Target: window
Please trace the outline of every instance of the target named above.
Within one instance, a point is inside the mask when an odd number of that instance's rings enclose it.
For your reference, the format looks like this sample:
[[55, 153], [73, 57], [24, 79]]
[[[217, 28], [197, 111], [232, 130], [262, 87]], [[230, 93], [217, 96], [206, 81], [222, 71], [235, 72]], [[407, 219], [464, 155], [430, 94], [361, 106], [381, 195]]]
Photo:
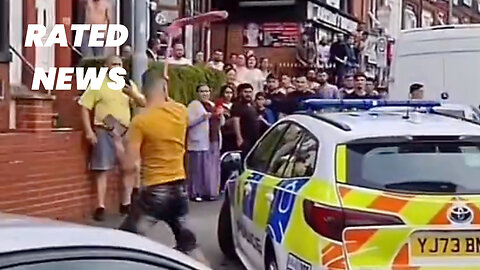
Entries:
[[460, 20], [459, 17], [453, 16], [452, 19], [452, 24], [460, 24]]
[[463, 0], [463, 4], [469, 7], [473, 6], [472, 5], [472, 0]]
[[423, 10], [422, 17], [422, 25], [423, 27], [427, 27], [432, 26], [434, 22], [433, 13], [427, 10]]
[[148, 264], [137, 262], [120, 260], [98, 259], [89, 259], [87, 260], [79, 260], [57, 261], [42, 263], [28, 265], [18, 266], [12, 268], [8, 268], [8, 270], [104, 270], [108, 269], [123, 270], [171, 270], [182, 269], [180, 268], [170, 268], [160, 267]]
[[276, 147], [278, 143], [282, 137], [289, 123], [281, 123], [272, 129], [259, 143], [255, 149], [252, 153], [247, 159], [247, 168], [260, 172], [266, 172], [269, 162]]
[[313, 135], [305, 131], [303, 137], [299, 146], [296, 150], [294, 155], [290, 158], [290, 162], [288, 165], [283, 177], [287, 178], [308, 177], [313, 175], [315, 167], [318, 150], [318, 142]]
[[409, 143], [395, 144], [383, 143], [361, 144], [348, 146], [347, 159], [348, 172], [347, 177], [349, 184], [370, 188], [401, 191], [428, 192], [453, 194], [476, 193], [480, 192], [480, 147], [480, 143], [446, 140], [432, 141], [419, 141]]
[[412, 29], [417, 27], [417, 17], [415, 12], [412, 6], [407, 6], [404, 12], [404, 29]]
[[290, 161], [290, 159], [295, 152], [303, 135], [302, 128], [295, 124], [291, 124], [285, 132], [283, 136], [278, 144], [275, 148], [275, 151], [272, 157], [268, 167], [267, 174], [272, 175], [278, 177], [283, 177], [283, 174], [287, 167]]

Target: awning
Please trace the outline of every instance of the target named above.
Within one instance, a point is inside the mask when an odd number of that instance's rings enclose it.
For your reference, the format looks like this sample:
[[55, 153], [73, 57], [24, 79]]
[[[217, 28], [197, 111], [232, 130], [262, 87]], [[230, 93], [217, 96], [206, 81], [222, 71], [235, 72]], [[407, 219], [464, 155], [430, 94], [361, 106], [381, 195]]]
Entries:
[[309, 1], [307, 4], [307, 20], [313, 21], [326, 26], [338, 32], [349, 33], [354, 33], [357, 29], [359, 23], [357, 19], [353, 18], [334, 8], [324, 4], [320, 4]]
[[322, 20], [313, 19], [308, 21], [311, 22], [315, 25], [324, 27], [329, 29], [335, 32], [346, 34], [351, 34], [351, 33], [347, 31], [336, 26], [334, 26], [328, 23], [321, 21]]
[[286, 6], [295, 5], [295, 0], [271, 0], [267, 1], [263, 0], [243, 0], [245, 1], [240, 1], [239, 4], [240, 7], [250, 7], [269, 6]]

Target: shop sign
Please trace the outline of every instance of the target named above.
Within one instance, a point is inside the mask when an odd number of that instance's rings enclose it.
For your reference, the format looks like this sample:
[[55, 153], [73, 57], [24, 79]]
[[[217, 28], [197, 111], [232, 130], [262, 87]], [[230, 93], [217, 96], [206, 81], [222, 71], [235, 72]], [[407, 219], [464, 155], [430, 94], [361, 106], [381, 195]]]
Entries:
[[386, 37], [384, 36], [382, 36], [378, 38], [377, 43], [377, 63], [378, 67], [387, 67], [387, 51], [388, 41]]
[[176, 10], [160, 10], [162, 11], [157, 11], [154, 16], [155, 22], [159, 25], [167, 25], [171, 23], [175, 20], [179, 18], [179, 12]]
[[244, 26], [243, 35], [243, 46], [246, 47], [256, 48], [257, 47], [296, 47], [298, 43], [301, 32], [300, 25], [297, 23], [265, 23], [263, 24], [249, 23]]
[[340, 9], [340, 0], [327, 0], [327, 2], [326, 0], [327, 4], [338, 9]]
[[324, 22], [337, 27], [341, 29], [351, 33], [356, 31], [358, 23], [336, 12], [330, 10], [324, 7], [314, 3], [308, 1], [307, 11], [308, 9], [307, 15], [307, 19], [311, 20]]

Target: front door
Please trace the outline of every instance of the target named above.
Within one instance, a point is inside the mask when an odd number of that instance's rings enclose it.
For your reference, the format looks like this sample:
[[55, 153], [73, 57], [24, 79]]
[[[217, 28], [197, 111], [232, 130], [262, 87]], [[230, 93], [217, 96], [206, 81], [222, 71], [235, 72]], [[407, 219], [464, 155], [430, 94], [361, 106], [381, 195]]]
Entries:
[[236, 190], [235, 225], [237, 229], [235, 237], [236, 237], [237, 246], [242, 254], [248, 259], [249, 263], [257, 269], [262, 269], [263, 235], [268, 218], [269, 210], [269, 199], [262, 194], [268, 189], [264, 188], [266, 183], [271, 183], [270, 191], [279, 179], [266, 175], [268, 169], [270, 160], [278, 144], [290, 123], [281, 123], [271, 129], [267, 134], [262, 137], [257, 145], [246, 159], [246, 170], [239, 178], [237, 183], [238, 187]]
[[302, 136], [301, 128], [295, 124], [288, 122], [283, 122], [271, 129], [260, 141], [256, 147], [247, 158], [247, 173], [241, 178], [240, 185], [241, 194], [242, 198], [241, 203], [241, 212], [240, 219], [237, 220], [238, 234], [238, 243], [240, 248], [251, 264], [257, 269], [263, 269], [263, 254], [266, 235], [270, 228], [269, 222], [271, 214], [271, 208], [275, 199], [275, 189], [277, 185], [281, 184], [281, 179], [283, 174], [287, 168], [291, 155], [293, 155]]

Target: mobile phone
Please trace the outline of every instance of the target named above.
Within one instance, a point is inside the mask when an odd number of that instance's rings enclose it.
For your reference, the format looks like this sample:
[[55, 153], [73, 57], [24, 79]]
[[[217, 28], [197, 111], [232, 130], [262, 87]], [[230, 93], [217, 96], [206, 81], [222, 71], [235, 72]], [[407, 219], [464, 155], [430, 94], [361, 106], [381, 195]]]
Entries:
[[131, 82], [128, 75], [127, 75], [124, 77], [126, 85], [131, 86]]
[[103, 121], [105, 124], [107, 129], [108, 129], [111, 136], [122, 136], [126, 133], [127, 129], [127, 127], [126, 127], [119, 122], [116, 118], [109, 114], [109, 115], [106, 116]]

